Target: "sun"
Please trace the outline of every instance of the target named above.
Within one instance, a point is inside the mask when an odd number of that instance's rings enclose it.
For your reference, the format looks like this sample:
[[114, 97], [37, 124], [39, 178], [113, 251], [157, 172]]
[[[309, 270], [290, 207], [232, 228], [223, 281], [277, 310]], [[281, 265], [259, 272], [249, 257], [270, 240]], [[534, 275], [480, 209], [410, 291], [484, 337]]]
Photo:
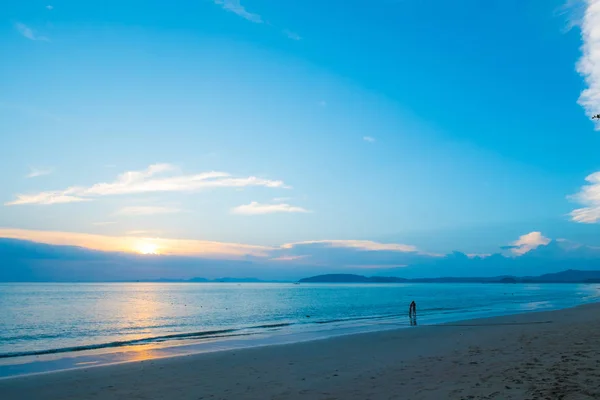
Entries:
[[158, 249], [157, 245], [150, 243], [144, 242], [146, 243], [141, 243], [137, 246], [136, 251], [141, 254], [148, 255], [154, 254], [158, 254]]

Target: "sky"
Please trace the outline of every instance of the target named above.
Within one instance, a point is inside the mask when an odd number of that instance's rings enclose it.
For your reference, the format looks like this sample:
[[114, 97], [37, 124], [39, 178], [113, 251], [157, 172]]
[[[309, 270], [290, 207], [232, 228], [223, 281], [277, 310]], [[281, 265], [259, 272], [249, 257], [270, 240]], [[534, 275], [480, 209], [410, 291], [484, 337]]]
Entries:
[[[340, 249], [374, 255], [381, 251], [437, 257], [456, 251], [482, 257], [497, 253], [519, 258], [531, 250], [558, 240], [585, 246], [600, 246], [600, 125], [590, 118], [600, 112], [600, 0], [517, 0], [495, 1], [392, 0], [350, 1], [184, 0], [170, 4], [108, 0], [99, 4], [69, 0], [44, 2], [7, 0], [0, 5], [0, 237], [118, 252], [231, 259], [257, 257], [287, 265], [319, 258], [318, 265], [332, 266], [349, 261], [337, 257]], [[360, 265], [378, 266], [376, 256]]]

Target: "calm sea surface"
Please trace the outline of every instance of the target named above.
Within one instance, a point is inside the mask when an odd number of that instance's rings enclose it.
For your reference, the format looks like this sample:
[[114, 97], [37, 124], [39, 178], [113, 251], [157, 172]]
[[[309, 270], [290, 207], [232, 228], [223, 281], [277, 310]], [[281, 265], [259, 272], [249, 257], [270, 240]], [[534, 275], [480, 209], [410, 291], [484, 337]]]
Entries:
[[539, 310], [563, 308], [600, 300], [600, 285], [454, 284], [387, 284], [383, 285], [273, 284], [141, 283], [115, 284], [0, 284], [0, 358], [152, 343], [238, 336], [245, 335], [288, 333], [390, 322], [409, 325], [407, 313], [410, 300], [416, 300], [419, 325]]

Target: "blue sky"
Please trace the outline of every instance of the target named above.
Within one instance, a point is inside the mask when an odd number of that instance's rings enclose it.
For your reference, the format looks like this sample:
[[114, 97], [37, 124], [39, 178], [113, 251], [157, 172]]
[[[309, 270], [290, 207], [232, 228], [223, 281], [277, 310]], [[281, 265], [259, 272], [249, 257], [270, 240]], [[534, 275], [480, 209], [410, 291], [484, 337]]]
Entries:
[[[547, 239], [564, 239], [589, 245], [600, 245], [600, 173], [600, 136], [589, 117], [600, 111], [600, 46], [598, 42], [599, 0], [566, 3], [557, 0], [496, 2], [423, 0], [332, 1], [200, 0], [164, 4], [135, 1], [105, 1], [101, 5], [74, 1], [9, 1], [0, 4], [0, 133], [0, 235], [63, 244], [105, 243], [95, 248], [170, 253], [213, 242], [270, 247], [317, 240], [376, 248], [376, 243], [401, 246], [394, 251], [493, 253], [527, 235], [539, 246]], [[123, 249], [113, 243], [125, 237], [137, 243]], [[185, 247], [166, 240], [187, 240]]]

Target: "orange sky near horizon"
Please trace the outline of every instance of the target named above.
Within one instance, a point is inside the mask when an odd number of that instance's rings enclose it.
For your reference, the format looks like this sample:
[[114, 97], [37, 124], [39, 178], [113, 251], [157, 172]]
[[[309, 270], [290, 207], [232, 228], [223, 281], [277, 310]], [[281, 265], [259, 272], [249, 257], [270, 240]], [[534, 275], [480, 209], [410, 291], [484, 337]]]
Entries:
[[223, 257], [232, 258], [242, 258], [246, 256], [268, 257], [272, 247], [187, 239], [176, 239], [155, 237], [113, 236], [69, 232], [0, 228], [0, 237], [15, 239], [26, 240], [54, 245], [63, 245], [83, 247], [89, 249], [110, 252], [120, 252], [146, 254], [177, 255], [182, 256], [201, 256], [219, 258]]

